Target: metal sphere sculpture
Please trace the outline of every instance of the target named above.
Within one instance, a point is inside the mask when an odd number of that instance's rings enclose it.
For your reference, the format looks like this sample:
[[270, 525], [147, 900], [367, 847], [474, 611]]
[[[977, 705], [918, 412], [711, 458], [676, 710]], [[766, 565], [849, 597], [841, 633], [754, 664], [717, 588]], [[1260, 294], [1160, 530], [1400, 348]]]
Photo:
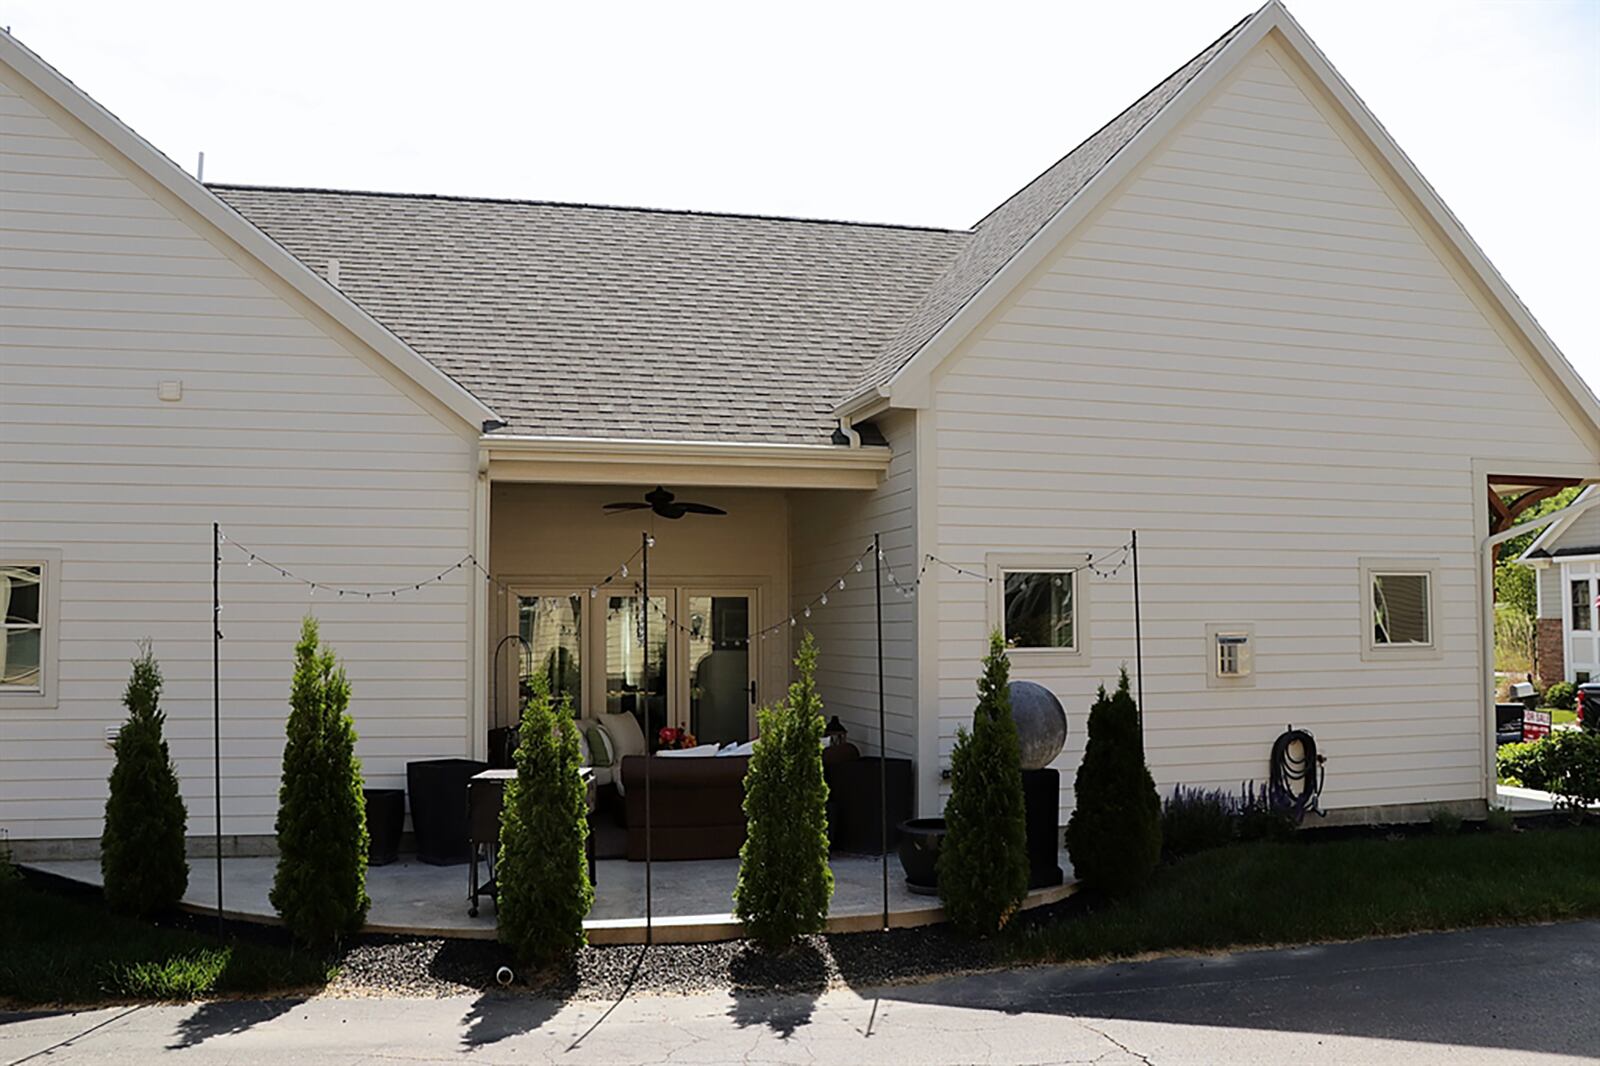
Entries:
[[1021, 768], [1025, 771], [1045, 768], [1060, 754], [1067, 740], [1067, 718], [1060, 700], [1046, 687], [1035, 682], [1014, 680], [1009, 683], [1011, 710], [1017, 729], [1021, 759]]

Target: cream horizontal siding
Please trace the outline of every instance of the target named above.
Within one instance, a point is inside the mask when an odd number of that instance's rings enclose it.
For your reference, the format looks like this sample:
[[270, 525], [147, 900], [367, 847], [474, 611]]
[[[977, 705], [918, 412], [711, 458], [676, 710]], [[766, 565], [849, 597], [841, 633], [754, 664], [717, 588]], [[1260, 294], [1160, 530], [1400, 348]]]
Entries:
[[[424, 580], [470, 552], [475, 453], [471, 432], [228, 247], [97, 146], [19, 88], [4, 83], [0, 95], [0, 543], [61, 551], [58, 705], [38, 711], [0, 704], [0, 824], [15, 839], [97, 837], [111, 758], [104, 731], [122, 718], [120, 700], [137, 639], [151, 637], [166, 678], [167, 733], [196, 835], [212, 830], [211, 522], [265, 557], [314, 579], [380, 589]], [[365, 777], [371, 785], [402, 786], [406, 761], [468, 751], [470, 575], [464, 571], [398, 598], [315, 596], [227, 546], [222, 574], [223, 826], [230, 835], [272, 832], [294, 642], [302, 616], [313, 612], [348, 670]], [[182, 380], [182, 402], [158, 401], [158, 381]]]
[[[879, 741], [877, 640], [873, 561], [869, 553], [863, 560], [863, 573], [847, 573], [845, 590], [829, 592], [829, 604], [800, 622], [816, 636], [819, 652], [817, 678], [827, 715], [837, 715], [863, 754], [914, 758], [917, 746], [916, 692], [917, 658], [914, 636], [914, 606], [883, 577], [885, 739]], [[790, 503], [790, 545], [794, 611], [803, 610], [880, 533], [886, 565], [902, 580], [914, 579], [917, 569], [916, 528], [916, 422], [913, 413], [897, 413], [877, 419], [894, 454], [882, 485], [870, 493], [839, 491], [794, 491]]]
[[[1473, 460], [1489, 460], [1509, 475], [1525, 463], [1592, 469], [1596, 458], [1414, 225], [1390, 185], [1375, 175], [1271, 53], [1263, 48], [959, 348], [935, 379], [938, 548], [950, 562], [981, 571], [991, 552], [1058, 553], [1064, 562], [1117, 547], [1140, 530], [1145, 723], [1151, 764], [1163, 792], [1178, 784], [1230, 787], [1267, 778], [1270, 743], [1289, 723], [1314, 730], [1328, 759], [1325, 805], [1341, 807], [1481, 798], [1484, 776], [1474, 532]], [[1079, 576], [1090, 655], [1080, 663], [1017, 658], [1012, 675], [1050, 684], [1068, 708], [1070, 740], [1062, 759], [1064, 819], [1095, 688], [1135, 661], [1131, 572]], [[1362, 660], [1361, 557], [1437, 559], [1438, 658], [1373, 664]], [[937, 571], [938, 625], [924, 647], [936, 658], [940, 756], [946, 763], [956, 728], [969, 722], [985, 634], [994, 621], [986, 582]], [[1205, 625], [1252, 622], [1256, 635], [1254, 687], [1208, 689]]]

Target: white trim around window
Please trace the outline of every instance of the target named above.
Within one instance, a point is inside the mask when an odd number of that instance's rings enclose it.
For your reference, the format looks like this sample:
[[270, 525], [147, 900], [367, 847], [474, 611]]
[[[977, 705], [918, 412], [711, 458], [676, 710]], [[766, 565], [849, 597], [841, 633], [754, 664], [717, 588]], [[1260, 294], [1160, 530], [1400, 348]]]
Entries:
[[61, 552], [54, 549], [0, 543], [0, 567], [37, 568], [40, 574], [40, 586], [38, 600], [38, 685], [0, 685], [0, 711], [54, 709], [59, 701], [59, 641]]
[[[1014, 662], [1024, 662], [1038, 667], [1086, 665], [1089, 661], [1090, 629], [1089, 594], [1090, 582], [1083, 580], [1081, 569], [1086, 553], [991, 553], [986, 556], [986, 572], [989, 579], [988, 624], [990, 630], [999, 629], [1008, 643], [1008, 654]], [[1071, 643], [1068, 647], [1035, 646], [1011, 646], [1012, 635], [1005, 633], [1006, 576], [1018, 574], [1044, 574], [1061, 575], [1066, 581], [1069, 596]]]
[[[1439, 658], [1442, 654], [1438, 632], [1438, 560], [1434, 558], [1363, 558], [1359, 560], [1361, 591], [1360, 639], [1362, 660], [1371, 662], [1404, 661]], [[1422, 610], [1421, 632], [1417, 632], [1414, 615], [1408, 622], [1409, 633], [1398, 632], [1389, 642], [1381, 639], [1377, 620], [1381, 594], [1378, 590], [1383, 579], [1399, 579], [1391, 583], [1398, 589], [1416, 590], [1419, 579], [1421, 583], [1420, 594], [1412, 602]]]

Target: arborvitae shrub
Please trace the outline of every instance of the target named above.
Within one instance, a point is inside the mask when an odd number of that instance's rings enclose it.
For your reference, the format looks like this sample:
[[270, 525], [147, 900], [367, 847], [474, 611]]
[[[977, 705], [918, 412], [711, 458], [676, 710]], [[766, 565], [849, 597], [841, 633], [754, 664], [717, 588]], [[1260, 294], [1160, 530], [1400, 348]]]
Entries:
[[519, 741], [514, 757], [516, 776], [505, 784], [496, 872], [499, 937], [525, 965], [545, 965], [563, 961], [585, 943], [583, 923], [594, 901], [586, 859], [588, 821], [578, 732], [567, 700], [553, 701], [546, 672], [536, 670], [519, 728]]
[[1086, 750], [1075, 779], [1076, 804], [1066, 832], [1066, 843], [1075, 875], [1088, 886], [1112, 897], [1128, 895], [1143, 887], [1161, 858], [1161, 804], [1145, 760], [1136, 704], [1130, 692], [1128, 674], [1124, 668], [1115, 694], [1108, 696], [1102, 685], [1088, 720]]
[[978, 701], [971, 732], [960, 728], [951, 759], [951, 794], [945, 808], [946, 834], [939, 851], [937, 882], [942, 903], [953, 924], [972, 935], [991, 935], [1002, 929], [1026, 897], [1029, 878], [1025, 806], [1018, 736], [1009, 698], [1009, 663], [1001, 635], [993, 633], [978, 686]]
[[752, 938], [768, 947], [788, 946], [804, 935], [821, 931], [826, 921], [835, 882], [828, 862], [827, 785], [823, 770], [821, 746], [826, 722], [814, 679], [817, 654], [813, 637], [807, 632], [796, 657], [797, 677], [783, 703], [759, 712], [759, 734], [745, 776], [743, 809], [747, 818], [747, 838], [740, 851], [740, 867], [734, 895], [734, 912]]
[[105, 898], [112, 909], [137, 915], [147, 915], [178, 903], [186, 889], [189, 871], [185, 856], [186, 812], [176, 773], [163, 732], [165, 714], [158, 708], [163, 679], [149, 642], [142, 642], [122, 700], [129, 713], [113, 744], [115, 761], [110, 778], [101, 846], [101, 862]]
[[362, 774], [355, 752], [356, 733], [348, 710], [351, 688], [331, 649], [319, 645], [317, 621], [306, 617], [295, 651], [296, 665], [291, 692], [276, 829], [279, 859], [269, 899], [296, 940], [312, 948], [327, 948], [361, 928], [371, 903], [365, 888], [368, 844]]

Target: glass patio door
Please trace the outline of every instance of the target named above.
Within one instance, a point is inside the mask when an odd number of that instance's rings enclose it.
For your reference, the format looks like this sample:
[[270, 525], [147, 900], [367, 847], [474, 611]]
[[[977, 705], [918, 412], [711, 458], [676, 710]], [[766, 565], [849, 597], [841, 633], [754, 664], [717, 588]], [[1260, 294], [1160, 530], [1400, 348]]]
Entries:
[[754, 721], [755, 699], [755, 674], [750, 637], [754, 618], [754, 595], [749, 591], [707, 591], [687, 590], [680, 594], [680, 618], [685, 629], [679, 635], [686, 648], [685, 686], [679, 697], [683, 702], [680, 715], [700, 743], [741, 743], [750, 739]]
[[632, 713], [638, 721], [651, 748], [655, 748], [655, 737], [663, 726], [670, 724], [668, 698], [671, 667], [666, 619], [670, 611], [669, 596], [652, 594], [650, 616], [646, 626], [640, 612], [640, 599], [636, 596], [605, 596], [604, 644], [605, 674], [605, 712], [610, 713]]

